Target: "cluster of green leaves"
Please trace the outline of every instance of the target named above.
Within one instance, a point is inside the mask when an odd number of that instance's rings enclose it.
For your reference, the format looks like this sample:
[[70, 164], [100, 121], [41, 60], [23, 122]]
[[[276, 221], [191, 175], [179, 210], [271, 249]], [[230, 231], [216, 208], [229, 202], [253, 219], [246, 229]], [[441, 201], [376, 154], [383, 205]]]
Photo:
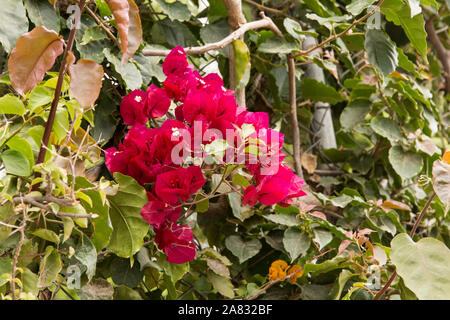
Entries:
[[[272, 262], [279, 259], [304, 267], [304, 273], [295, 284], [283, 283], [273, 286], [261, 296], [268, 299], [370, 299], [389, 278], [395, 265], [398, 274], [386, 296], [405, 299], [449, 298], [450, 235], [449, 204], [450, 165], [440, 159], [449, 142], [449, 97], [442, 88], [440, 59], [426, 41], [425, 18], [435, 14], [435, 28], [443, 28], [449, 21], [449, 1], [353, 0], [264, 1], [264, 5], [278, 10], [267, 12], [284, 35], [279, 37], [269, 30], [253, 30], [232, 44], [233, 60], [227, 48], [188, 57], [201, 74], [220, 71], [227, 86], [246, 90], [248, 109], [269, 112], [272, 125], [285, 134], [287, 162], [292, 163], [292, 135], [289, 116], [289, 77], [286, 54], [296, 54], [295, 77], [305, 179], [309, 187], [308, 194], [290, 207], [243, 206], [237, 193], [199, 202], [186, 221], [193, 229], [197, 251], [197, 259], [185, 264], [169, 264], [153, 242], [154, 233], [140, 216], [140, 210], [146, 201], [145, 190], [131, 178], [120, 174], [111, 176], [102, 165], [100, 149], [118, 145], [126, 129], [117, 113], [120, 100], [130, 91], [163, 82], [162, 57], [144, 56], [142, 50], [170, 49], [178, 45], [186, 47], [216, 42], [230, 34], [226, 5], [220, 0], [199, 1], [189, 0], [135, 0], [139, 10], [144, 42], [128, 62], [122, 63], [120, 49], [110, 34], [119, 25], [105, 0], [95, 0], [88, 5], [103, 25], [84, 11], [75, 38], [74, 53], [77, 58], [93, 60], [102, 66], [105, 74], [102, 88], [94, 108], [81, 108], [71, 91], [69, 77], [65, 78], [46, 160], [42, 165], [34, 165], [53, 98], [58, 74], [51, 71], [30, 91], [19, 97], [12, 88], [9, 74], [0, 78], [0, 151], [1, 163], [0, 202], [0, 294], [3, 299], [10, 299], [13, 281], [21, 291], [20, 298], [95, 299], [194, 299], [253, 298], [267, 282], [267, 273]], [[50, 1], [26, 0], [6, 0], [0, 14], [0, 71], [6, 70], [6, 62], [19, 37], [36, 26], [43, 26], [62, 35], [68, 35], [66, 3], [58, 0], [55, 10]], [[311, 126], [316, 102], [330, 104], [337, 148], [319, 149]], [[318, 56], [304, 55], [302, 44], [312, 36], [317, 43], [329, 39]], [[406, 235], [433, 192], [437, 193], [413, 239]], [[236, 188], [246, 187], [251, 183], [242, 169], [233, 167], [228, 178]], [[241, 4], [247, 22], [260, 19], [257, 8], [249, 1]], [[60, 200], [46, 202], [47, 209], [20, 200], [22, 196], [38, 198], [53, 196]], [[376, 24], [351, 24], [372, 10], [368, 6], [379, 4], [379, 8], [373, 16]], [[324, 71], [325, 83], [309, 76], [306, 69], [313, 64]], [[70, 285], [73, 265], [82, 271], [79, 289]], [[222, 174], [211, 173], [208, 186], [213, 191], [222, 178]], [[229, 84], [229, 62], [235, 63], [236, 83]], [[448, 31], [444, 28], [440, 39], [448, 48]], [[374, 274], [381, 283], [369, 284]], [[41, 185], [40, 191], [29, 191], [33, 185]], [[17, 265], [12, 266], [19, 246]]]

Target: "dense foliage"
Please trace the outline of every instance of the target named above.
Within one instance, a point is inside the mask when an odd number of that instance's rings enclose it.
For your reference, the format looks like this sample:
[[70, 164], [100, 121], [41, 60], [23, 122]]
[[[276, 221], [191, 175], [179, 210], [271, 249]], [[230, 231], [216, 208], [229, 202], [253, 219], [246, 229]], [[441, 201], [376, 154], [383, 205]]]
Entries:
[[290, 0], [286, 1], [220, 0], [2, 0], [0, 27], [0, 299], [366, 299], [450, 299], [450, 154], [448, 150], [450, 115], [449, 2], [437, 0]]

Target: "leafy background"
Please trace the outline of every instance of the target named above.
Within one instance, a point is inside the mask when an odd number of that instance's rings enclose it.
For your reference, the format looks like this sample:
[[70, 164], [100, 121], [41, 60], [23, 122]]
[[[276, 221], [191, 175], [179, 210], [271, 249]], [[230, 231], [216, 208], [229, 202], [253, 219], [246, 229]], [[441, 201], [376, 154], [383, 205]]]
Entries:
[[[104, 0], [88, 1], [74, 39], [74, 58], [94, 60], [104, 71], [101, 89], [93, 107], [83, 108], [67, 74], [64, 78], [47, 156], [51, 160], [34, 166], [55, 91], [62, 56], [55, 56], [56, 62], [41, 81], [21, 95], [8, 74], [8, 61], [19, 37], [41, 25], [68, 40], [70, 5], [77, 1], [3, 0], [0, 15], [0, 99], [1, 125], [0, 290], [2, 299], [257, 299], [374, 299], [396, 269], [397, 276], [382, 298], [395, 299], [450, 299], [450, 247], [449, 218], [450, 165], [440, 157], [448, 149], [450, 70], [448, 59], [449, 41], [449, 2], [432, 0], [337, 1], [321, 0], [255, 1], [187, 0], [130, 0], [138, 9], [142, 28], [129, 33], [130, 40], [141, 30], [143, 41], [129, 61], [123, 64], [118, 32], [119, 23]], [[243, 24], [262, 19], [258, 12], [263, 10], [283, 35], [277, 35], [273, 28], [251, 29], [227, 47], [188, 56], [190, 61], [202, 75], [219, 71], [227, 87], [236, 89], [238, 102], [253, 111], [269, 112], [272, 126], [284, 132], [287, 163], [305, 178], [308, 194], [291, 207], [242, 206], [239, 197], [231, 195], [198, 204], [187, 222], [193, 229], [198, 253], [195, 260], [184, 264], [169, 264], [153, 242], [154, 235], [139, 213], [146, 200], [145, 190], [131, 178], [117, 173], [113, 178], [104, 165], [101, 149], [117, 146], [127, 131], [117, 110], [121, 100], [129, 91], [164, 81], [161, 65], [164, 57], [152, 54], [180, 45], [186, 48], [220, 41]], [[283, 281], [267, 281], [270, 264], [278, 258], [303, 267], [303, 275], [293, 284]], [[42, 200], [43, 194], [31, 188], [36, 184], [45, 186], [56, 199], [45, 198], [45, 209], [23, 197]], [[70, 289], [68, 282], [73, 264], [81, 269], [80, 289]], [[232, 182], [241, 187], [249, 184], [245, 177], [235, 176]], [[421, 219], [412, 240], [408, 235], [422, 212]], [[380, 283], [368, 284], [373, 273]], [[297, 93], [293, 102], [290, 83]], [[78, 203], [63, 200], [72, 195]]]

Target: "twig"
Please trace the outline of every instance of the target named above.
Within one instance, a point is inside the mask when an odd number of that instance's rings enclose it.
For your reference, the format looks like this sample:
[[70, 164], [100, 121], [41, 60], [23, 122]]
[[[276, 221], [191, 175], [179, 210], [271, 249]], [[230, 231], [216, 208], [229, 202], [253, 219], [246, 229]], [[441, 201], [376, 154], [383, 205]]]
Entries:
[[[422, 210], [419, 215], [419, 216], [414, 224], [412, 229], [410, 233], [410, 237], [413, 238], [414, 235], [416, 230], [422, 219], [426, 211], [437, 194], [434, 191], [433, 193], [430, 197]], [[395, 278], [397, 274], [396, 270], [395, 270], [388, 281], [383, 288], [379, 291], [378, 292], [374, 298], [374, 300], [379, 300], [381, 297], [386, 291], [388, 289]]]
[[[64, 53], [59, 71], [57, 83], [56, 85], [54, 98], [52, 104], [46, 124], [45, 129], [42, 140], [42, 142], [37, 159], [36, 164], [43, 163], [45, 159], [46, 151], [49, 142], [50, 134], [52, 130], [55, 118], [57, 108], [62, 88], [64, 77], [66, 71], [67, 65], [68, 52], [72, 50], [73, 45], [77, 28], [77, 23], [75, 22], [70, 32], [66, 47]], [[85, 0], [81, 0], [79, 4], [80, 11], [84, 8], [85, 4]], [[39, 184], [36, 184], [33, 189], [36, 190], [39, 188]]]
[[63, 217], [80, 218], [88, 218], [92, 219], [100, 216], [97, 214], [80, 214], [61, 212], [54, 213], [52, 209], [46, 205], [40, 202], [47, 202], [45, 203], [51, 202], [55, 203], [61, 206], [73, 205], [75, 203], [69, 199], [63, 199], [52, 197], [46, 196], [41, 197], [14, 197], [13, 200], [16, 203], [26, 203], [37, 207], [42, 209], [47, 212], [53, 213], [57, 216]]
[[321, 48], [327, 44], [347, 34], [353, 27], [367, 19], [375, 13], [385, 0], [381, 0], [377, 5], [375, 9], [372, 10], [368, 13], [362, 17], [354, 21], [353, 22], [350, 26], [343, 31], [337, 34], [335, 34], [331, 36], [322, 42], [306, 50], [301, 50], [297, 55], [296, 53], [295, 57], [308, 55], [311, 52], [316, 50], [317, 49]]
[[296, 94], [295, 63], [295, 59], [292, 54], [288, 54], [287, 57], [288, 66], [289, 74], [289, 93], [291, 126], [292, 126], [293, 152], [294, 161], [295, 165], [296, 172], [303, 180], [303, 175], [301, 163], [300, 146], [300, 133], [298, 124], [297, 111]]
[[[214, 50], [222, 49], [229, 44], [238, 39], [248, 31], [263, 28], [268, 28], [278, 35], [282, 35], [280, 31], [270, 18], [265, 16], [264, 13], [260, 13], [262, 19], [244, 24], [225, 38], [219, 41], [214, 43], [210, 43], [203, 46], [191, 47], [184, 48], [185, 52], [190, 55], [195, 54], [202, 54], [209, 51]], [[142, 54], [146, 56], [167, 56], [170, 52], [170, 50], [161, 50], [145, 49], [147, 50], [142, 50]]]
[[94, 19], [98, 24], [108, 35], [115, 43], [119, 48], [121, 47], [119, 42], [118, 40], [111, 31], [108, 27], [106, 27], [102, 20], [98, 17], [96, 13], [91, 10], [87, 5], [85, 9], [87, 10], [87, 11]]

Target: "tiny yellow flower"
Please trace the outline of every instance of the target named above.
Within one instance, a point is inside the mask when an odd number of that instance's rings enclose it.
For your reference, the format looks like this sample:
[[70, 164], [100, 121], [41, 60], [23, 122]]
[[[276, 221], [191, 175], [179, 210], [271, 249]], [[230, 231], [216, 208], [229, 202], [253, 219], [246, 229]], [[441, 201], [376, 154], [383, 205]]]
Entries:
[[303, 267], [302, 267], [298, 265], [293, 265], [288, 271], [288, 275], [295, 274], [289, 278], [289, 282], [292, 284], [294, 284], [298, 278], [302, 277], [302, 276], [304, 272]]
[[281, 260], [277, 260], [272, 263], [270, 269], [269, 267], [269, 272], [268, 276], [269, 280], [278, 280], [283, 278], [286, 277], [286, 272], [288, 268], [288, 264], [285, 261]]
[[450, 164], [450, 150], [448, 151], [446, 151], [443, 156], [443, 161], [447, 163], [448, 164]]

